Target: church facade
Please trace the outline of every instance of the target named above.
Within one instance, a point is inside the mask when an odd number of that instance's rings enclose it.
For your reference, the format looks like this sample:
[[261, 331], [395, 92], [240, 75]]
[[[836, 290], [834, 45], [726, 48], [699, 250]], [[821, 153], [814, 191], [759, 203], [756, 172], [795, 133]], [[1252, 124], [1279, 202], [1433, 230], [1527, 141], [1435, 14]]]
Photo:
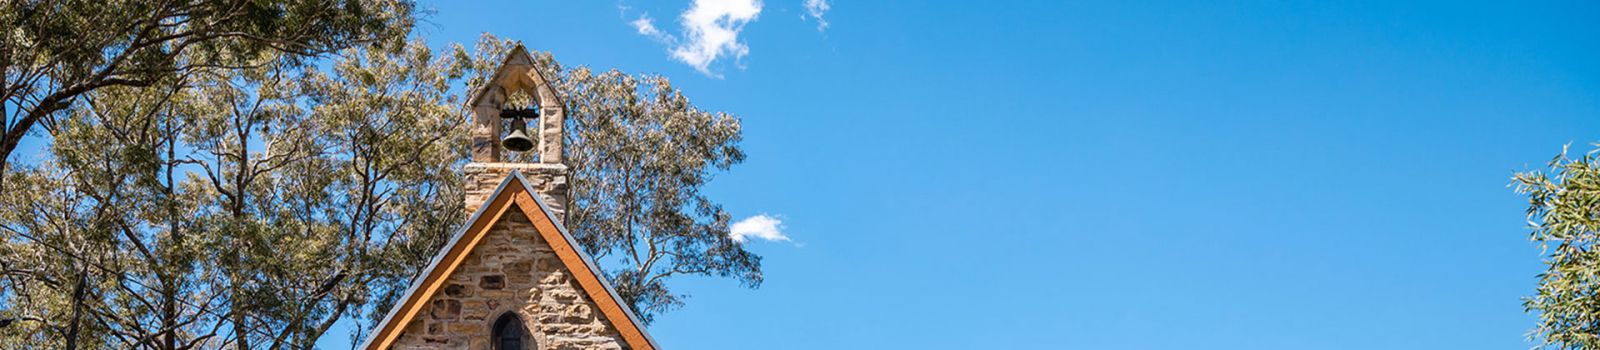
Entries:
[[[504, 60], [484, 88], [476, 92], [469, 104], [473, 112], [471, 133], [472, 161], [465, 168], [466, 208], [473, 213], [420, 274], [367, 339], [362, 349], [469, 349], [500, 350], [612, 349], [653, 350], [657, 348], [639, 320], [608, 284], [595, 262], [585, 254], [562, 224], [567, 194], [566, 166], [561, 162], [564, 105], [520, 44]], [[502, 161], [502, 133], [531, 139], [532, 148], [523, 151], [537, 152], [537, 163], [510, 163]], [[536, 123], [525, 133], [504, 132], [501, 119], [506, 115], [537, 115]], [[538, 106], [512, 113], [505, 106], [507, 97], [518, 90], [534, 97]], [[514, 121], [514, 128], [525, 121]]]

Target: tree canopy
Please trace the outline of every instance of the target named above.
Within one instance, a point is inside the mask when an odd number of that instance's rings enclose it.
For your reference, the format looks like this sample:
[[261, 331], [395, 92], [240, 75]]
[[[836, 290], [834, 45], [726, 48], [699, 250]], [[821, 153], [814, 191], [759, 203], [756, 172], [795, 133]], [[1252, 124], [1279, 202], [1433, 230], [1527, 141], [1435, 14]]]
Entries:
[[1548, 168], [1517, 173], [1514, 178], [1515, 191], [1528, 197], [1529, 206], [1526, 212], [1531, 231], [1530, 238], [1548, 253], [1545, 262], [1547, 270], [1538, 276], [1539, 282], [1535, 294], [1524, 299], [1525, 309], [1538, 314], [1539, 323], [1532, 334], [1542, 347], [1561, 349], [1600, 349], [1600, 252], [1595, 249], [1600, 240], [1600, 156], [1600, 148], [1573, 156], [1564, 148], [1561, 153], [1548, 162]]
[[406, 0], [271, 0], [175, 1], [137, 0], [7, 0], [0, 7], [0, 68], [5, 69], [0, 91], [0, 169], [8, 165], [18, 144], [41, 123], [49, 124], [64, 111], [84, 101], [84, 95], [97, 90], [116, 87], [149, 87], [202, 70], [217, 68], [242, 68], [262, 64], [264, 55], [282, 55], [289, 63], [387, 38], [403, 38], [413, 24], [413, 3]]
[[272, 61], [251, 69], [209, 73], [159, 89], [124, 87], [95, 90], [84, 95], [84, 106], [48, 129], [54, 137], [49, 158], [40, 166], [19, 168], [3, 203], [1, 261], [5, 264], [2, 316], [17, 320], [0, 333], [42, 348], [83, 346], [93, 348], [307, 348], [337, 320], [370, 310], [370, 301], [388, 298], [427, 260], [449, 230], [465, 216], [459, 206], [459, 179], [448, 170], [461, 163], [457, 99], [446, 87], [456, 67], [448, 57], [434, 57], [423, 44], [411, 44], [392, 49], [374, 48], [343, 52], [327, 72]]

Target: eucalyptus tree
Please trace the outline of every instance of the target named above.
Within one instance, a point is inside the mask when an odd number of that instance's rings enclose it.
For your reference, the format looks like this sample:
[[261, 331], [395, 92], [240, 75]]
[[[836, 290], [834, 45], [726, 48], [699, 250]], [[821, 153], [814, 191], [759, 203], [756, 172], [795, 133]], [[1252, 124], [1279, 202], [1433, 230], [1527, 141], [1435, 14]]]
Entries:
[[0, 3], [0, 69], [5, 70], [0, 92], [0, 170], [4, 170], [20, 142], [38, 125], [51, 123], [90, 92], [113, 87], [150, 87], [197, 70], [244, 67], [261, 61], [260, 56], [282, 54], [297, 60], [387, 38], [403, 38], [412, 24], [413, 4], [407, 0], [62, 0], [8, 0]]
[[461, 70], [451, 57], [436, 57], [420, 42], [344, 51], [325, 71], [271, 58], [249, 69], [206, 71], [163, 89], [110, 88], [87, 93], [84, 106], [49, 129], [55, 137], [50, 158], [39, 166], [18, 169], [15, 188], [0, 201], [0, 259], [6, 273], [0, 278], [0, 329], [0, 342], [40, 348], [64, 347], [173, 349], [226, 347], [252, 349], [308, 348], [338, 320], [360, 316], [374, 308], [371, 301], [392, 298], [461, 217], [459, 181], [453, 170], [462, 162], [459, 98], [448, 89]]
[[1529, 206], [1526, 212], [1531, 231], [1530, 237], [1549, 255], [1545, 258], [1546, 271], [1540, 275], [1535, 295], [1523, 299], [1527, 311], [1538, 313], [1539, 322], [1532, 334], [1543, 348], [1566, 349], [1600, 349], [1600, 251], [1596, 250], [1600, 237], [1600, 156], [1600, 148], [1572, 157], [1566, 148], [1548, 163], [1548, 168], [1517, 173], [1513, 183], [1517, 192], [1528, 196]]
[[[159, 154], [172, 148], [174, 137], [171, 111], [152, 107], [182, 97], [183, 86], [168, 79], [159, 89], [105, 88], [86, 95], [84, 103], [94, 108], [77, 109], [50, 129], [61, 141], [49, 149], [51, 159], [40, 165], [20, 168], [13, 176], [13, 184], [0, 199], [0, 265], [4, 265], [0, 285], [0, 343], [20, 344], [24, 348], [109, 348], [118, 343], [142, 343], [176, 349], [210, 338], [194, 323], [213, 314], [202, 283], [192, 283], [188, 264], [198, 253], [183, 238], [182, 205], [162, 176], [172, 176]], [[189, 312], [178, 313], [178, 303], [194, 303]]]

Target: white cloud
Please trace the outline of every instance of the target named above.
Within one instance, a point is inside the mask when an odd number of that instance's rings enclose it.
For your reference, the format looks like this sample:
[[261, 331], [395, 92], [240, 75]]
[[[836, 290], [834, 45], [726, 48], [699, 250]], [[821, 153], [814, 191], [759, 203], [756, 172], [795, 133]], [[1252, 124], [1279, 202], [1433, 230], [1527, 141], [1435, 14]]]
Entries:
[[[712, 72], [712, 65], [718, 61], [731, 58], [737, 62], [749, 53], [749, 47], [739, 39], [739, 34], [747, 24], [757, 19], [763, 7], [762, 0], [693, 0], [689, 8], [678, 17], [683, 30], [678, 36], [662, 31], [646, 13], [628, 23], [640, 34], [656, 40], [670, 47], [669, 52], [673, 59], [686, 63], [705, 75], [721, 78], [720, 74]], [[624, 5], [619, 7], [624, 13], [628, 10]]]
[[782, 231], [784, 227], [780, 219], [766, 214], [762, 214], [746, 218], [735, 223], [730, 226], [730, 238], [737, 242], [743, 243], [751, 237], [757, 238], [768, 241], [790, 241], [789, 237], [785, 235]]
[[671, 42], [673, 38], [660, 30], [654, 25], [653, 19], [648, 16], [648, 14], [644, 14], [635, 20], [628, 23], [637, 30], [638, 34], [644, 35], [667, 43]]
[[827, 0], [804, 0], [804, 6], [807, 14], [801, 14], [802, 20], [808, 17], [817, 19], [818, 24], [817, 31], [823, 31], [830, 25], [823, 16], [831, 7]]
[[694, 0], [690, 8], [681, 15], [680, 20], [684, 28], [683, 41], [673, 48], [671, 53], [674, 58], [686, 63], [706, 75], [719, 76], [709, 70], [709, 66], [719, 59], [731, 56], [736, 62], [749, 53], [748, 46], [739, 40], [738, 36], [746, 24], [758, 18], [763, 6], [761, 0]]

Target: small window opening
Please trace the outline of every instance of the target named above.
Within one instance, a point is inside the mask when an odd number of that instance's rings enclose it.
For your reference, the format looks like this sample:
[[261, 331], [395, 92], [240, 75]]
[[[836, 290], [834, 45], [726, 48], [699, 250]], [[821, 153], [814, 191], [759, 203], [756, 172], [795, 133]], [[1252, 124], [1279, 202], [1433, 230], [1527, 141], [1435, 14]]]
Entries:
[[498, 318], [495, 322], [493, 328], [493, 339], [494, 349], [499, 350], [520, 350], [524, 349], [523, 345], [524, 339], [524, 328], [519, 318], [512, 312], [507, 312]]

